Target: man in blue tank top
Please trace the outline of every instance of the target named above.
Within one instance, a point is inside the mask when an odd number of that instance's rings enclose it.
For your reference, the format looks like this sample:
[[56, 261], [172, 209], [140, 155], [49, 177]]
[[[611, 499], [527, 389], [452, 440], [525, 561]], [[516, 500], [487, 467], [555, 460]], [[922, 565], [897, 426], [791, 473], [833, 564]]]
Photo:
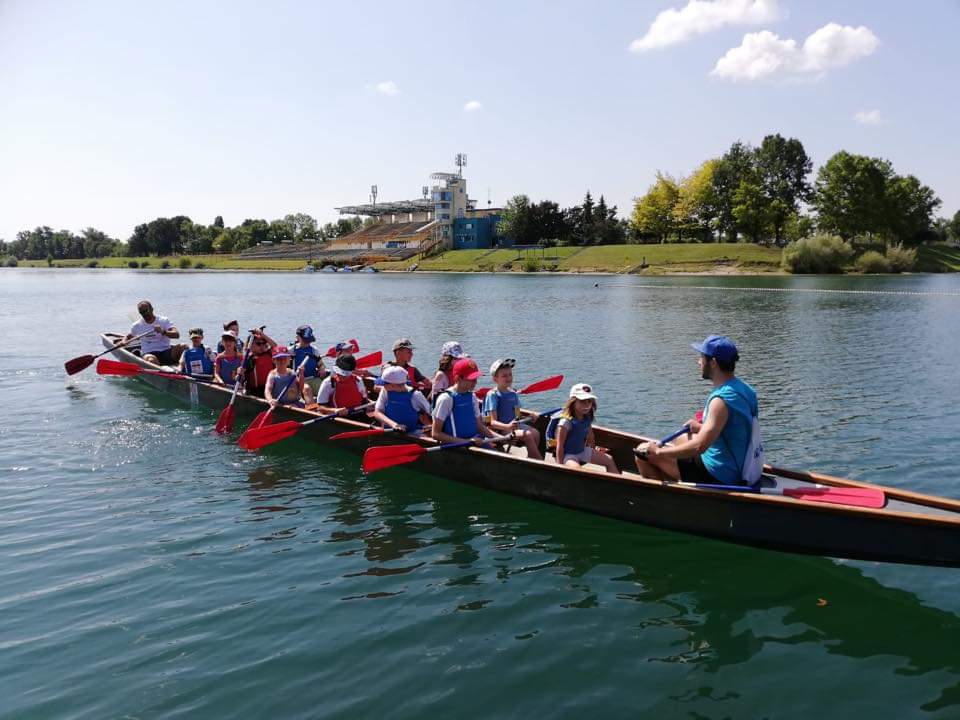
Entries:
[[727, 336], [709, 335], [702, 343], [691, 344], [699, 354], [699, 365], [702, 379], [711, 381], [713, 389], [708, 396], [704, 408], [702, 421], [691, 419], [688, 423], [690, 430], [687, 438], [662, 447], [655, 441], [636, 447], [638, 471], [646, 478], [701, 483], [742, 484], [747, 451], [751, 438], [753, 418], [758, 416], [758, 403], [756, 394], [752, 387], [735, 376], [735, 366], [740, 356], [735, 343]]

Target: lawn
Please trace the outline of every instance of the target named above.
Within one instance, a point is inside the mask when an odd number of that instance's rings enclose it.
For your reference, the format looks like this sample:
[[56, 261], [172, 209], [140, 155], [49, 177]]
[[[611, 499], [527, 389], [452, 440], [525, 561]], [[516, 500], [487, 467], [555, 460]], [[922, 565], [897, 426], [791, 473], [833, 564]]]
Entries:
[[[210, 254], [187, 256], [191, 263], [191, 268], [202, 262], [206, 269], [236, 270], [300, 270], [306, 263], [301, 259], [239, 259], [234, 256]], [[149, 263], [146, 269], [155, 270], [162, 269], [161, 264], [165, 259], [173, 270], [178, 268], [180, 259], [177, 255], [164, 258], [152, 257], [109, 257], [96, 259], [99, 268], [128, 268], [130, 261], [136, 261], [140, 266], [145, 262]], [[88, 259], [76, 259], [74, 260], [55, 260], [53, 266], [79, 268], [87, 267]], [[19, 263], [19, 267], [47, 267], [47, 260], [24, 260]]]
[[960, 247], [938, 244], [919, 247], [915, 270], [926, 272], [955, 272], [960, 271]]

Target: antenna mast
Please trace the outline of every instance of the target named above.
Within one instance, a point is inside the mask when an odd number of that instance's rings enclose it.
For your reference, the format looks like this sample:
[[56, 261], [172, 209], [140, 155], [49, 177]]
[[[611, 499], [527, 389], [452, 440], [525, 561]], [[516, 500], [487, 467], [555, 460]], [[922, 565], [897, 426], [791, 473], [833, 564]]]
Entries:
[[458, 177], [462, 178], [462, 173], [463, 167], [467, 166], [467, 155], [463, 153], [458, 153], [455, 158], [455, 164], [458, 168]]

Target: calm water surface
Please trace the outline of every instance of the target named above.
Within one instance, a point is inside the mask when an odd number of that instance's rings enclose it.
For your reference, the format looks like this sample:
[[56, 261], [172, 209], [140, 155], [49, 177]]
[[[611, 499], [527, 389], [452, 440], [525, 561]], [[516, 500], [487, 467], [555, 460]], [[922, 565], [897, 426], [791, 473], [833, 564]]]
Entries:
[[[768, 457], [782, 465], [815, 469], [959, 498], [960, 412], [960, 278], [643, 278], [455, 275], [342, 276], [279, 274], [3, 270], [0, 274], [0, 317], [8, 339], [0, 348], [0, 474], [4, 487], [0, 525], [0, 716], [24, 718], [193, 717], [636, 717], [695, 718], [960, 717], [960, 571], [848, 562], [748, 549], [626, 524], [469, 488], [404, 470], [363, 478], [356, 457], [294, 439], [253, 456], [211, 433], [215, 413], [191, 408], [127, 379], [100, 379], [92, 370], [65, 380], [62, 361], [98, 349], [98, 331], [128, 329], [137, 299], [147, 297], [183, 331], [198, 324], [211, 334], [230, 317], [287, 341], [298, 323], [311, 322], [322, 345], [357, 336], [363, 351], [386, 350], [400, 333], [417, 341], [416, 364], [432, 370], [442, 341], [458, 338], [485, 367], [497, 356], [516, 356], [518, 386], [557, 372], [596, 385], [602, 424], [662, 435], [692, 413], [706, 395], [689, 342], [723, 331], [741, 343], [740, 374], [759, 389]], [[533, 408], [559, 405], [560, 392], [530, 398]], [[879, 292], [808, 292], [804, 288]], [[742, 290], [762, 286], [788, 292]]]

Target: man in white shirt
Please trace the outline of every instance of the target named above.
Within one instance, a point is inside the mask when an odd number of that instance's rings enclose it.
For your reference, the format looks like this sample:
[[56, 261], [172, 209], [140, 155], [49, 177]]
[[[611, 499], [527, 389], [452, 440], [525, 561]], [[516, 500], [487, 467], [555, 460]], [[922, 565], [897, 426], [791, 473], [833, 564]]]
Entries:
[[151, 360], [146, 356], [151, 355], [158, 365], [176, 365], [172, 352], [170, 338], [176, 339], [180, 337], [178, 329], [165, 316], [156, 316], [151, 303], [147, 300], [141, 300], [137, 307], [141, 320], [134, 324], [124, 341], [145, 333], [150, 333], [140, 339], [140, 355], [146, 360]]

